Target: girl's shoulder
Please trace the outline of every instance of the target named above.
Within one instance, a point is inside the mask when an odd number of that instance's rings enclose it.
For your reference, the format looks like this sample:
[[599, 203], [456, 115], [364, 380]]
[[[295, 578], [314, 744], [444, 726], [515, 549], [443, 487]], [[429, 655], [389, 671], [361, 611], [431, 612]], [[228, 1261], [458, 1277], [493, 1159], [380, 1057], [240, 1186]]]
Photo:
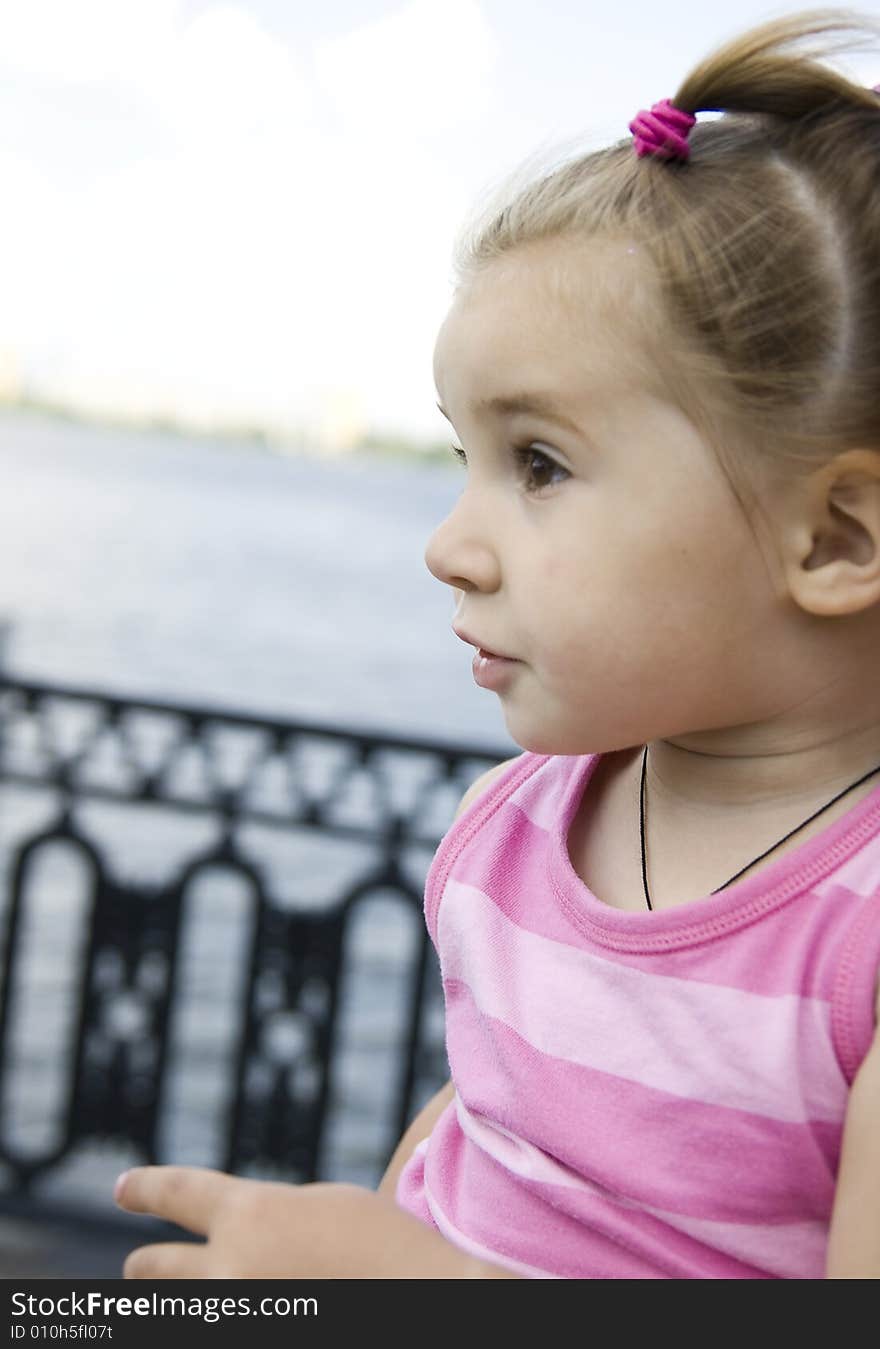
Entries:
[[453, 817], [457, 819], [501, 774], [519, 760], [523, 756], [515, 755], [480, 774], [464, 793]]

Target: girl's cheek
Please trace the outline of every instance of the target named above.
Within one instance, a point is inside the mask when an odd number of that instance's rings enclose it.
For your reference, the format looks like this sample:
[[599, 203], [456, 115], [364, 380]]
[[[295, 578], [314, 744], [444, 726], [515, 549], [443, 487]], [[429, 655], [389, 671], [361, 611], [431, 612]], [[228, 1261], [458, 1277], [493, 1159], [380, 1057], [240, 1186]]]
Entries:
[[[572, 625], [567, 625], [567, 632], [541, 648], [540, 661], [549, 677], [558, 676], [564, 683], [571, 679], [572, 675], [590, 667], [589, 655], [591, 650], [595, 653], [596, 633], [576, 635], [572, 630]], [[561, 625], [554, 625], [559, 633]]]
[[536, 573], [541, 577], [545, 591], [575, 594], [583, 585], [585, 566], [577, 564], [557, 550], [550, 552], [543, 557]]

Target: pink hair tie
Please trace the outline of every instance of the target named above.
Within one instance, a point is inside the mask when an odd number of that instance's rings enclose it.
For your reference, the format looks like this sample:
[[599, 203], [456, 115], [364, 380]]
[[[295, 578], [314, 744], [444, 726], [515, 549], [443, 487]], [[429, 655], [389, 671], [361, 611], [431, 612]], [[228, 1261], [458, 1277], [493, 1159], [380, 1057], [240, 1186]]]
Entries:
[[642, 109], [628, 126], [635, 139], [635, 152], [640, 157], [649, 154], [665, 159], [688, 160], [690, 151], [687, 136], [696, 121], [695, 116], [674, 107], [668, 98], [654, 104], [650, 111]]

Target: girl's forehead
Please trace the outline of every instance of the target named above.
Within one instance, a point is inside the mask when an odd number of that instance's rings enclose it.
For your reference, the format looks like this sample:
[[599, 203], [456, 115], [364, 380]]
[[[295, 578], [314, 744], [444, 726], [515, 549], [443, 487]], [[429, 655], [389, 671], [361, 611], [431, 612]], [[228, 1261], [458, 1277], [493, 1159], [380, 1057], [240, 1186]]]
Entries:
[[640, 335], [645, 333], [650, 287], [642, 284], [643, 261], [633, 245], [602, 240], [574, 246], [532, 247], [516, 251], [487, 265], [459, 289], [437, 335], [434, 353], [434, 371], [439, 390], [445, 380], [470, 375], [481, 380], [490, 375], [510, 372], [524, 379], [538, 372], [564, 379], [568, 373], [587, 372], [619, 382], [632, 364], [638, 347], [642, 366], [644, 357]]

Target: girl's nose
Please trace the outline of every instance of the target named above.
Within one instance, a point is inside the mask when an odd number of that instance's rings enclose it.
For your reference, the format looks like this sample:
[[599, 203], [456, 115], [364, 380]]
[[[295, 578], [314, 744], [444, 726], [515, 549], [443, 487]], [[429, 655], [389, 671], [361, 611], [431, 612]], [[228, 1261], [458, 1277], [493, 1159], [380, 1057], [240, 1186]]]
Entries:
[[490, 591], [497, 589], [500, 583], [500, 573], [497, 555], [488, 540], [484, 521], [481, 529], [479, 518], [467, 507], [464, 493], [450, 514], [437, 528], [429, 540], [425, 552], [425, 561], [428, 568], [436, 578], [458, 590], [467, 591], [473, 590]]

